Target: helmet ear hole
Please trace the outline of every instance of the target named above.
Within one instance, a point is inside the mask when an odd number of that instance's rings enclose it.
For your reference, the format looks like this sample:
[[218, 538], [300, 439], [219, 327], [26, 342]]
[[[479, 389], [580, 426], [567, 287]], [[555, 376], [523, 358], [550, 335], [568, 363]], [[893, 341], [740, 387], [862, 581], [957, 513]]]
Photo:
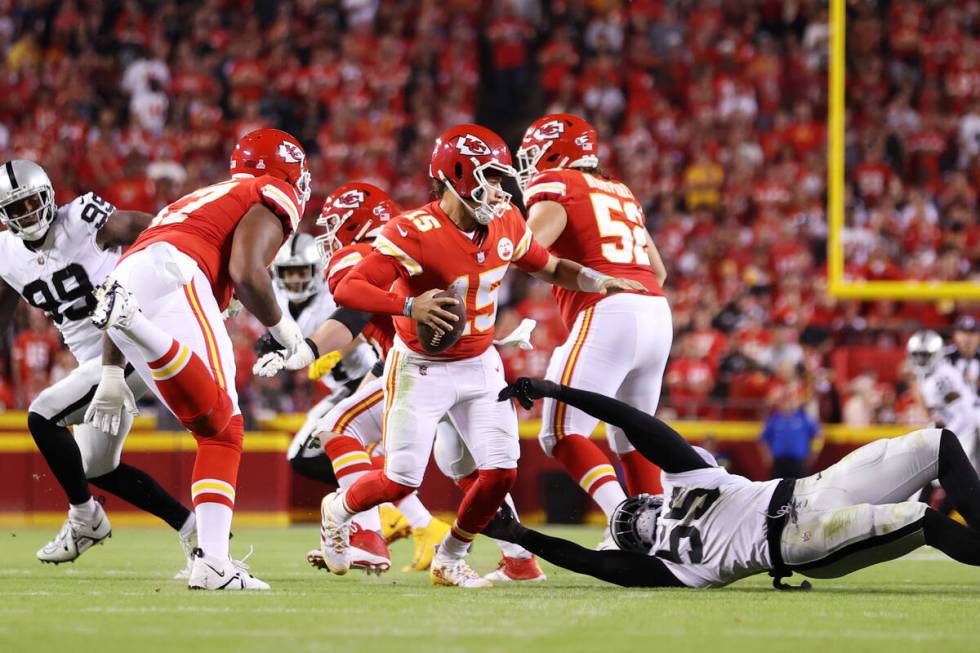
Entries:
[[462, 164], [456, 161], [454, 168], [454, 174], [457, 179], [462, 179], [463, 171]]

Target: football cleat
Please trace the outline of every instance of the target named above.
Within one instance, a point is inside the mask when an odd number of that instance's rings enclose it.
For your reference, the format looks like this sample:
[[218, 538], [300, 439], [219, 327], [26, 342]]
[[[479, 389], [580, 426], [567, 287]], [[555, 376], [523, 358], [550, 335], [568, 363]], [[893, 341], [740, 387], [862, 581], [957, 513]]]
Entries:
[[92, 294], [97, 302], [90, 317], [92, 324], [97, 328], [104, 331], [111, 327], [124, 327], [128, 326], [132, 318], [139, 309], [133, 296], [117, 281], [109, 277], [102, 283], [93, 289]]
[[350, 528], [348, 522], [336, 522], [328, 509], [332, 502], [340, 498], [338, 492], [334, 492], [325, 496], [321, 502], [321, 551], [326, 565], [330, 572], [339, 575], [345, 575], [351, 566], [350, 536]]
[[53, 540], [37, 551], [37, 556], [40, 562], [58, 564], [65, 562], [72, 562], [87, 550], [96, 544], [102, 543], [106, 538], [111, 537], [111, 525], [101, 505], [97, 504], [94, 518], [90, 520], [75, 520], [70, 517], [66, 519], [61, 529]]
[[546, 581], [547, 577], [538, 565], [536, 557], [532, 556], [528, 558], [518, 558], [503, 556], [496, 569], [483, 577], [487, 580], [497, 582], [523, 581], [538, 582]]
[[206, 556], [199, 547], [193, 550], [193, 562], [188, 582], [188, 588], [194, 590], [269, 590], [270, 586], [250, 573], [248, 565], [244, 561], [238, 561], [228, 558], [224, 560]]
[[186, 537], [177, 535], [186, 559], [186, 566], [175, 574], [174, 579], [182, 580], [183, 579], [189, 579], [194, 563], [194, 552], [197, 547], [197, 535], [195, 529]]
[[389, 570], [391, 564], [390, 553], [384, 540], [378, 532], [361, 528], [357, 523], [353, 523], [350, 529], [349, 541], [350, 545], [350, 568], [361, 569], [369, 574], [373, 573], [379, 575]]
[[433, 585], [454, 586], [465, 588], [486, 588], [494, 586], [492, 582], [482, 577], [470, 567], [464, 559], [446, 560], [437, 557], [432, 560], [430, 568], [430, 577]]
[[412, 530], [408, 522], [402, 513], [393, 505], [389, 503], [385, 503], [378, 506], [382, 529], [382, 534], [387, 544], [390, 544], [411, 534]]
[[434, 516], [427, 527], [412, 529], [412, 535], [415, 545], [415, 549], [412, 561], [409, 565], [402, 568], [402, 572], [423, 572], [429, 569], [434, 555], [436, 546], [441, 542], [450, 529], [449, 525]]

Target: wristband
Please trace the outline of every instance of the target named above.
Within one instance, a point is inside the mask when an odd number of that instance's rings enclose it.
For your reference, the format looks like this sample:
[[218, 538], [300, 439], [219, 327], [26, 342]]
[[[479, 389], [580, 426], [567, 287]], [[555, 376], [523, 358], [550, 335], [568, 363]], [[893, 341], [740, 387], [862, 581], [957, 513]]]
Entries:
[[414, 303], [414, 297], [408, 297], [405, 301], [402, 313], [403, 316], [411, 318], [412, 316], [412, 310]]
[[602, 282], [611, 278], [609, 275], [603, 274], [592, 268], [583, 266], [578, 273], [577, 280], [579, 287], [582, 291], [595, 293], [600, 291]]
[[309, 338], [305, 338], [305, 342], [311, 350], [313, 354], [314, 361], [320, 357], [319, 351], [317, 346], [313, 340]]

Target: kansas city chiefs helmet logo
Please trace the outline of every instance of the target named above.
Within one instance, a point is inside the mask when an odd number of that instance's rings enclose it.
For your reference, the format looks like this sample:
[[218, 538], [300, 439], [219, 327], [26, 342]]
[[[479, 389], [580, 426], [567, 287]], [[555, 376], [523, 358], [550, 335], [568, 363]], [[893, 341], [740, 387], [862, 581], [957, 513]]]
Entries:
[[460, 153], [466, 156], [486, 156], [492, 154], [492, 152], [488, 145], [481, 139], [471, 134], [466, 134], [459, 137], [454, 145]]
[[365, 200], [365, 195], [363, 191], [355, 189], [352, 189], [340, 195], [334, 202], [334, 206], [338, 208], [353, 209], [360, 207]]
[[302, 163], [305, 158], [303, 151], [296, 145], [288, 141], [284, 141], [279, 144], [277, 151], [277, 154], [281, 159], [287, 163], [292, 164]]
[[563, 133], [565, 126], [561, 121], [555, 120], [551, 120], [538, 127], [533, 133], [533, 138], [537, 140], [553, 140], [558, 138]]

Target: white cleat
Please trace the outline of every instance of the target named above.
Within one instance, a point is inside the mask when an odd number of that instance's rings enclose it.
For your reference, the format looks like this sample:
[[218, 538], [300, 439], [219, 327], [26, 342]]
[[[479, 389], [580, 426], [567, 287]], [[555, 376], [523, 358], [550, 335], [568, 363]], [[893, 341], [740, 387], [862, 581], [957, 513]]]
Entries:
[[325, 564], [331, 573], [338, 575], [345, 575], [349, 570], [351, 565], [350, 534], [349, 522], [335, 522], [328, 508], [336, 500], [340, 499], [338, 491], [325, 496], [321, 502], [321, 550]]
[[442, 560], [437, 555], [433, 560], [430, 567], [430, 578], [433, 585], [454, 586], [465, 588], [486, 588], [494, 586], [491, 581], [482, 577], [469, 566], [464, 559]]
[[58, 564], [65, 562], [72, 562], [91, 547], [102, 542], [111, 535], [111, 525], [101, 506], [97, 504], [95, 517], [90, 520], [74, 520], [70, 517], [65, 521], [61, 529], [53, 540], [37, 551], [37, 556], [40, 562]]
[[194, 564], [194, 552], [197, 547], [197, 535], [195, 529], [186, 537], [178, 535], [179, 540], [186, 560], [186, 566], [175, 574], [174, 579], [183, 580], [189, 580]]
[[194, 551], [194, 558], [188, 582], [188, 589], [221, 590], [269, 590], [270, 586], [250, 573], [248, 565], [243, 561], [238, 561], [228, 558], [223, 560], [206, 556], [201, 549], [197, 547]]
[[92, 291], [93, 296], [97, 301], [90, 317], [92, 324], [97, 328], [104, 331], [111, 327], [124, 327], [128, 326], [132, 318], [139, 309], [133, 296], [117, 281], [109, 277]]
[[615, 550], [619, 550], [619, 548], [612, 536], [608, 525], [603, 531], [603, 538], [596, 547], [596, 551]]

